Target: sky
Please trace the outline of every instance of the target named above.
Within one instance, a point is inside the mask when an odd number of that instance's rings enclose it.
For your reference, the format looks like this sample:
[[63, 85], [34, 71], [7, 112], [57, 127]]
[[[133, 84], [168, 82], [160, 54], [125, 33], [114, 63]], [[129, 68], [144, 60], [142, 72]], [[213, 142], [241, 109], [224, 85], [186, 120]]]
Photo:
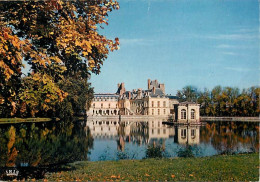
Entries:
[[161, 83], [165, 84], [166, 93], [175, 95], [177, 91], [188, 85], [194, 86], [201, 90], [205, 88], [211, 89], [218, 85], [225, 86], [237, 87], [241, 89], [259, 85], [259, 4], [257, 0], [119, 0], [120, 6], [119, 10], [112, 11], [109, 15], [109, 25], [99, 32], [112, 40], [117, 36], [120, 41], [120, 49], [109, 54], [108, 59], [106, 59], [99, 75], [92, 75], [90, 81], [95, 89], [95, 93], [115, 93], [117, 89], [117, 83], [125, 82], [126, 91], [139, 88], [147, 89], [147, 79], [156, 79]]

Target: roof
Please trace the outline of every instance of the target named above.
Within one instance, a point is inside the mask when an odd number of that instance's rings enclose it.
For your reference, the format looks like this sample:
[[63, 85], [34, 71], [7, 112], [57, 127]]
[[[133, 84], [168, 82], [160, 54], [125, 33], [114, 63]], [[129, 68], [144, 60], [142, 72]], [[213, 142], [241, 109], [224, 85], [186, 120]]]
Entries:
[[119, 97], [119, 95], [110, 93], [100, 93], [98, 94], [94, 94], [94, 97]]
[[186, 102], [180, 102], [179, 105], [200, 105], [198, 103], [185, 101]]
[[165, 97], [169, 98], [170, 99], [174, 99], [178, 100], [178, 97], [176, 96], [166, 95]]

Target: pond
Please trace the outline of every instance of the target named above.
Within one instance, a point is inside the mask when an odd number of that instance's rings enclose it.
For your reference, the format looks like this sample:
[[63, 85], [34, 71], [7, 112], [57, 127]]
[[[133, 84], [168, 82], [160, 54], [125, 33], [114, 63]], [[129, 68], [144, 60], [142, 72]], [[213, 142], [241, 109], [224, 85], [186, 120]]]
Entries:
[[34, 178], [42, 178], [47, 171], [63, 170], [60, 166], [69, 162], [91, 160], [89, 161], [108, 160], [131, 159], [140, 159], [148, 157], [162, 157], [193, 156], [197, 157], [204, 156], [208, 156], [220, 154], [229, 154], [259, 151], [259, 124], [247, 122], [221, 122], [207, 123], [203, 126], [171, 126], [163, 124], [162, 120], [158, 119], [150, 120], [97, 120], [94, 119], [86, 121], [66, 122], [54, 122], [7, 124], [0, 124], [0, 179], [8, 179], [7, 175], [14, 176], [19, 171], [18, 177], [21, 179], [29, 177]]

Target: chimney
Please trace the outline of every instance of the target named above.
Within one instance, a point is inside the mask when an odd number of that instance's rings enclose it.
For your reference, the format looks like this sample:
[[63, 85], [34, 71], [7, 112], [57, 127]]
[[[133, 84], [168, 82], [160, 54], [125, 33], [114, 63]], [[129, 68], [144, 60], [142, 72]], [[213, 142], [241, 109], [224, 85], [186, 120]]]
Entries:
[[150, 90], [150, 79], [148, 79], [148, 90]]
[[129, 99], [131, 99], [131, 92], [129, 90], [128, 95]]
[[165, 85], [163, 84], [159, 84], [159, 87], [164, 94], [165, 94]]
[[121, 83], [120, 94], [121, 95], [122, 95], [126, 92], [124, 83]]
[[155, 87], [153, 87], [152, 90], [153, 94], [155, 94]]
[[138, 93], [138, 98], [141, 99], [142, 89], [140, 88], [139, 87], [138, 91], [137, 95]]

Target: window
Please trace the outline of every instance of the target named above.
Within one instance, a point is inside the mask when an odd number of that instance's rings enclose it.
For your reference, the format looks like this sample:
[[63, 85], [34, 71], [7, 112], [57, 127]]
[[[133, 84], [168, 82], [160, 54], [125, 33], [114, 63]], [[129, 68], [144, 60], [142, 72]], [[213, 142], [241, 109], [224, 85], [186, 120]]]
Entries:
[[154, 107], [154, 101], [152, 101], [152, 107]]
[[103, 103], [101, 103], [101, 108], [103, 108]]
[[110, 109], [111, 104], [110, 106], [110, 102], [108, 106]]
[[186, 129], [181, 129], [181, 136], [182, 138], [186, 138]]
[[160, 129], [159, 130], [158, 128], [157, 133], [160, 134]]
[[118, 104], [116, 104], [116, 108], [118, 108]]
[[152, 109], [152, 115], [154, 115], [154, 109]]
[[158, 127], [160, 127], [160, 121], [158, 121]]
[[193, 109], [191, 109], [191, 119], [195, 119], [195, 110]]
[[181, 119], [186, 119], [186, 111], [187, 110], [183, 109], [181, 111]]
[[166, 129], [163, 129], [163, 134], [166, 134]]
[[166, 113], [166, 109], [162, 110], [164, 111], [164, 116]]
[[163, 101], [163, 107], [166, 107], [166, 101]]
[[158, 107], [160, 107], [160, 101], [157, 102]]
[[191, 138], [193, 138], [194, 139], [196, 134], [196, 130], [194, 129], [192, 129], [191, 132]]
[[160, 109], [158, 109], [158, 115], [160, 115]]
[[93, 108], [95, 108], [95, 103], [93, 103]]

